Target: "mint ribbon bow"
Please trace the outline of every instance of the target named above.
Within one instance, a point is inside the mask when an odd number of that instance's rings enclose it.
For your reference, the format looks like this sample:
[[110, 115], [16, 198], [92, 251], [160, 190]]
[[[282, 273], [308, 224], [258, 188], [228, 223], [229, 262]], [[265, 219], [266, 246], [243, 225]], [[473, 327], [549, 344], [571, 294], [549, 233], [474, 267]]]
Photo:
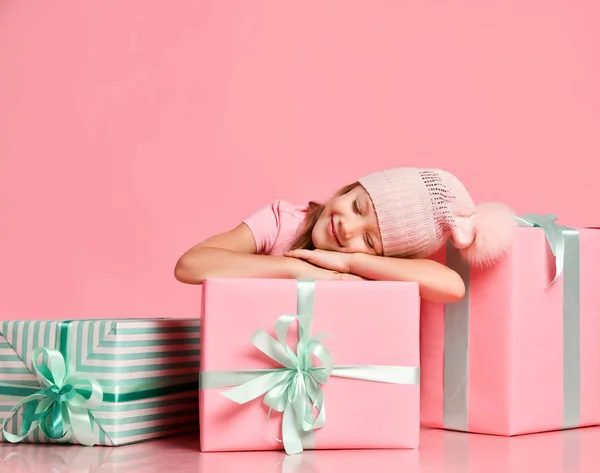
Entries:
[[[283, 413], [282, 425], [283, 441], [287, 450], [302, 451], [300, 433], [313, 431], [325, 425], [325, 409], [323, 392], [320, 386], [327, 382], [333, 370], [333, 358], [325, 346], [315, 337], [300, 337], [296, 354], [287, 343], [287, 334], [295, 320], [303, 327], [298, 316], [284, 315], [277, 319], [275, 326], [276, 340], [263, 329], [259, 329], [251, 339], [252, 344], [270, 358], [284, 366], [284, 368], [270, 371], [255, 379], [223, 393], [226, 397], [240, 404], [248, 402], [264, 394], [264, 403], [272, 410]], [[315, 356], [324, 366], [314, 366], [311, 355]], [[313, 408], [319, 411], [317, 418], [313, 420]]]
[[[315, 283], [311, 281], [298, 281], [298, 315], [282, 315], [275, 323], [276, 340], [263, 329], [258, 329], [252, 337], [250, 343], [282, 367], [280, 368], [201, 372], [200, 377], [200, 389], [210, 389], [236, 386], [221, 394], [239, 404], [245, 404], [264, 395], [263, 401], [269, 408], [268, 418], [272, 410], [283, 413], [282, 424], [282, 441], [287, 454], [299, 453], [313, 441], [309, 434], [325, 426], [326, 420], [324, 396], [322, 387], [332, 376], [394, 384], [419, 384], [419, 367], [361, 365], [335, 366], [332, 355], [321, 341], [325, 334], [310, 336], [313, 314]], [[287, 343], [288, 333], [294, 321], [298, 323], [298, 343], [295, 352]], [[312, 356], [321, 362], [322, 366], [315, 366]], [[314, 408], [319, 412], [315, 420], [313, 412]]]
[[[32, 363], [35, 375], [44, 387], [38, 391], [20, 400], [12, 409], [2, 425], [2, 433], [8, 441], [14, 443], [19, 442], [25, 438], [38, 427], [47, 438], [59, 441], [67, 441], [73, 438], [80, 444], [90, 446], [95, 445], [94, 419], [90, 411], [100, 406], [103, 398], [103, 390], [97, 380], [82, 374], [68, 374], [64, 357], [60, 351], [39, 347], [32, 352]], [[10, 419], [23, 407], [23, 418], [19, 433], [15, 435], [5, 430]], [[47, 363], [38, 364], [39, 355], [46, 355]]]

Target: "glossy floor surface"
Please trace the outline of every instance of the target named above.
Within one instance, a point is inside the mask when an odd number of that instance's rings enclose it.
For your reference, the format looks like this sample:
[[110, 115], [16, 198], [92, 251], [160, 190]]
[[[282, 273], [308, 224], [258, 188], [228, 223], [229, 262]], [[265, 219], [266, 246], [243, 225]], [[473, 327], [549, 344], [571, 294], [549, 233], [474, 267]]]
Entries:
[[302, 455], [288, 456], [280, 452], [218, 453], [203, 454], [198, 453], [198, 436], [175, 437], [116, 448], [94, 447], [0, 444], [0, 472], [100, 473], [117, 472], [279, 473], [365, 473], [393, 472], [398, 473], [427, 472], [444, 473], [464, 472], [499, 473], [596, 473], [600, 471], [600, 428], [584, 429], [506, 438], [431, 430], [422, 431], [420, 450], [413, 451], [324, 451], [306, 452]]

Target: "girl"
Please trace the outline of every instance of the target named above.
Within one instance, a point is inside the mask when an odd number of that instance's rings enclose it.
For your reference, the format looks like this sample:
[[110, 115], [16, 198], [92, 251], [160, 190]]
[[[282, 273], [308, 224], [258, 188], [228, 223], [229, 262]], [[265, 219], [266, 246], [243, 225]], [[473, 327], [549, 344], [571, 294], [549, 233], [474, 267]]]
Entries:
[[181, 256], [175, 268], [175, 277], [183, 283], [200, 284], [208, 277], [346, 279], [415, 281], [419, 283], [421, 298], [435, 302], [456, 302], [464, 296], [464, 283], [458, 274], [440, 263], [427, 259], [449, 240], [471, 264], [487, 264], [496, 261], [510, 246], [516, 222], [508, 208], [500, 204], [485, 204], [475, 207], [466, 189], [456, 177], [440, 169], [395, 168], [368, 175], [341, 189], [324, 204], [310, 203], [306, 206], [296, 206], [284, 201], [277, 201], [259, 210], [234, 229], [214, 236], [194, 246]]

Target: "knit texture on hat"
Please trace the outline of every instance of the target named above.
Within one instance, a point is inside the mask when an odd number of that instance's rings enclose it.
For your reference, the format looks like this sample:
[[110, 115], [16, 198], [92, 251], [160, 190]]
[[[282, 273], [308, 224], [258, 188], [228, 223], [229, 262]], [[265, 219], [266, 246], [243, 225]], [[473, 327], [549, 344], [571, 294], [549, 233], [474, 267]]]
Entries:
[[359, 179], [359, 183], [366, 189], [372, 199], [377, 215], [385, 256], [396, 256], [408, 258], [425, 258], [436, 252], [449, 238], [455, 247], [461, 249], [464, 257], [474, 264], [492, 263], [510, 247], [516, 222], [509, 208], [501, 204], [485, 204], [476, 208], [464, 185], [449, 172], [437, 169], [411, 168], [396, 168], [371, 174]]

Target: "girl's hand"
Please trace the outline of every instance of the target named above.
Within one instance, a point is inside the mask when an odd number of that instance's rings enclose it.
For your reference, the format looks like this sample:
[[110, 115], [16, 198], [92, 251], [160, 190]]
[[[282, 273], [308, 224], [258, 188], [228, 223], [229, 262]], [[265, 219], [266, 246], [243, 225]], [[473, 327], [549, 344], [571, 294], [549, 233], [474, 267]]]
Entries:
[[299, 259], [290, 258], [290, 268], [291, 272], [290, 276], [295, 279], [331, 280], [363, 280], [365, 279], [357, 275], [334, 271], [320, 267]]
[[353, 254], [333, 251], [319, 250], [320, 249], [313, 250], [300, 249], [291, 251], [285, 253], [285, 256], [300, 259], [322, 268], [341, 273], [350, 273], [350, 259]]

